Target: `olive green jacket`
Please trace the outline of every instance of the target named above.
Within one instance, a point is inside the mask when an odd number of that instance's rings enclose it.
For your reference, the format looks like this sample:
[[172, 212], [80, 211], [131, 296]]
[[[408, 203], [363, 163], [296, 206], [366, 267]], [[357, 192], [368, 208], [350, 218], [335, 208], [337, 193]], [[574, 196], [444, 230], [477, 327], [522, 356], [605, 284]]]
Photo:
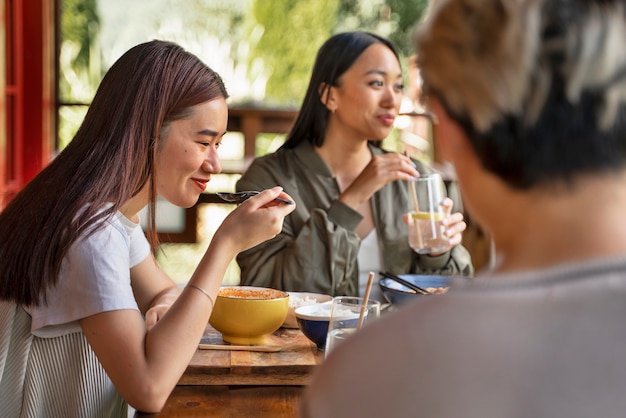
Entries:
[[[256, 159], [237, 183], [236, 190], [261, 190], [279, 185], [296, 201], [296, 209], [285, 218], [282, 232], [274, 238], [239, 254], [236, 259], [241, 269], [241, 284], [275, 288], [287, 291], [303, 291], [336, 295], [357, 295], [359, 272], [357, 257], [361, 241], [354, 231], [363, 216], [339, 200], [340, 190], [335, 178], [311, 144], [305, 142], [292, 149], [281, 148], [276, 152]], [[469, 253], [461, 245], [444, 254], [434, 257], [416, 254], [408, 245], [407, 227], [402, 216], [411, 209], [412, 201], [407, 181], [396, 181], [386, 185], [372, 196], [372, 209], [385, 271], [397, 274], [414, 273], [456, 275], [473, 275], [473, 269]], [[433, 171], [416, 161], [418, 171], [423, 173]], [[387, 152], [370, 144], [371, 151], [375, 155]]]

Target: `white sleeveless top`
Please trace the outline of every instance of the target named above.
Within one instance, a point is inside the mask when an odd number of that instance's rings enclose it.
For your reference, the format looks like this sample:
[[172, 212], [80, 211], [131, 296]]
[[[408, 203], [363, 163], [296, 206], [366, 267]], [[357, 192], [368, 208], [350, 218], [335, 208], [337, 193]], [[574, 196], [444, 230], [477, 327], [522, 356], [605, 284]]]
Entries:
[[371, 289], [370, 298], [385, 303], [385, 300], [378, 284], [378, 273], [383, 267], [382, 258], [376, 228], [374, 228], [367, 236], [362, 239], [358, 254], [359, 278], [359, 296], [364, 296], [370, 272], [375, 272], [375, 277], [374, 282]]

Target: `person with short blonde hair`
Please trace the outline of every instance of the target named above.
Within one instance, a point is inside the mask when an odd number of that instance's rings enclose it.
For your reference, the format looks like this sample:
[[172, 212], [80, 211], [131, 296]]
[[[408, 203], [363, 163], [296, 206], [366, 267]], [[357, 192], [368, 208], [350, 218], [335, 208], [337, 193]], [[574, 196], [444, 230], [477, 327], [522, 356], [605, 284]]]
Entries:
[[626, 304], [626, 93], [626, 3], [622, 0], [444, 0], [435, 2], [425, 22], [419, 25], [415, 38], [424, 84], [425, 101], [440, 121], [434, 134], [443, 158], [455, 166], [466, 210], [494, 239], [496, 257], [494, 267], [469, 281], [455, 281], [446, 294], [422, 298], [370, 325], [333, 350], [315, 374], [302, 403], [302, 417], [482, 417], [622, 417], [626, 408], [626, 364], [624, 360]]

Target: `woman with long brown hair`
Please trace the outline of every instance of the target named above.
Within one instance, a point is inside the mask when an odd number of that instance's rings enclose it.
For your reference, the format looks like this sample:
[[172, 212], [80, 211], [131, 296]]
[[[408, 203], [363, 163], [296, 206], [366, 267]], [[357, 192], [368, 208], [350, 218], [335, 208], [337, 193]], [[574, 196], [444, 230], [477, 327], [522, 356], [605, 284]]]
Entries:
[[75, 138], [0, 214], [0, 388], [12, 387], [0, 394], [0, 409], [11, 416], [126, 416], [126, 402], [139, 410], [151, 412], [160, 410], [193, 355], [208, 320], [227, 265], [237, 253], [279, 234], [284, 218], [294, 207], [272, 203], [275, 196], [285, 195], [279, 187], [267, 190], [243, 203], [224, 220], [183, 292], [159, 267], [153, 254], [157, 244], [153, 232], [150, 242], [139, 226], [138, 212], [148, 205], [148, 230], [154, 232], [155, 204], [157, 195], [180, 207], [192, 207], [212, 176], [221, 171], [217, 150], [227, 129], [227, 94], [222, 78], [193, 55], [173, 43], [153, 40], [130, 49], [107, 72]]

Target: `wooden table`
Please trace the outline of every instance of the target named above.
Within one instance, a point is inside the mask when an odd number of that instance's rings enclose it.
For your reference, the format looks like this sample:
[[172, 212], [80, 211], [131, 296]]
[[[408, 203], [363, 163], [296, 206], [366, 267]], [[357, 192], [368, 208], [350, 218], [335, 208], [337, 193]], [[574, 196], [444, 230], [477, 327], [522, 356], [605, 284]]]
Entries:
[[[280, 344], [281, 350], [276, 352], [213, 350], [198, 349], [185, 372], [158, 417], [296, 417], [298, 405], [303, 389], [310, 379], [311, 372], [323, 359], [323, 353], [298, 330], [281, 328], [268, 338], [267, 345], [274, 347]], [[208, 326], [204, 337], [215, 337], [216, 331]]]

